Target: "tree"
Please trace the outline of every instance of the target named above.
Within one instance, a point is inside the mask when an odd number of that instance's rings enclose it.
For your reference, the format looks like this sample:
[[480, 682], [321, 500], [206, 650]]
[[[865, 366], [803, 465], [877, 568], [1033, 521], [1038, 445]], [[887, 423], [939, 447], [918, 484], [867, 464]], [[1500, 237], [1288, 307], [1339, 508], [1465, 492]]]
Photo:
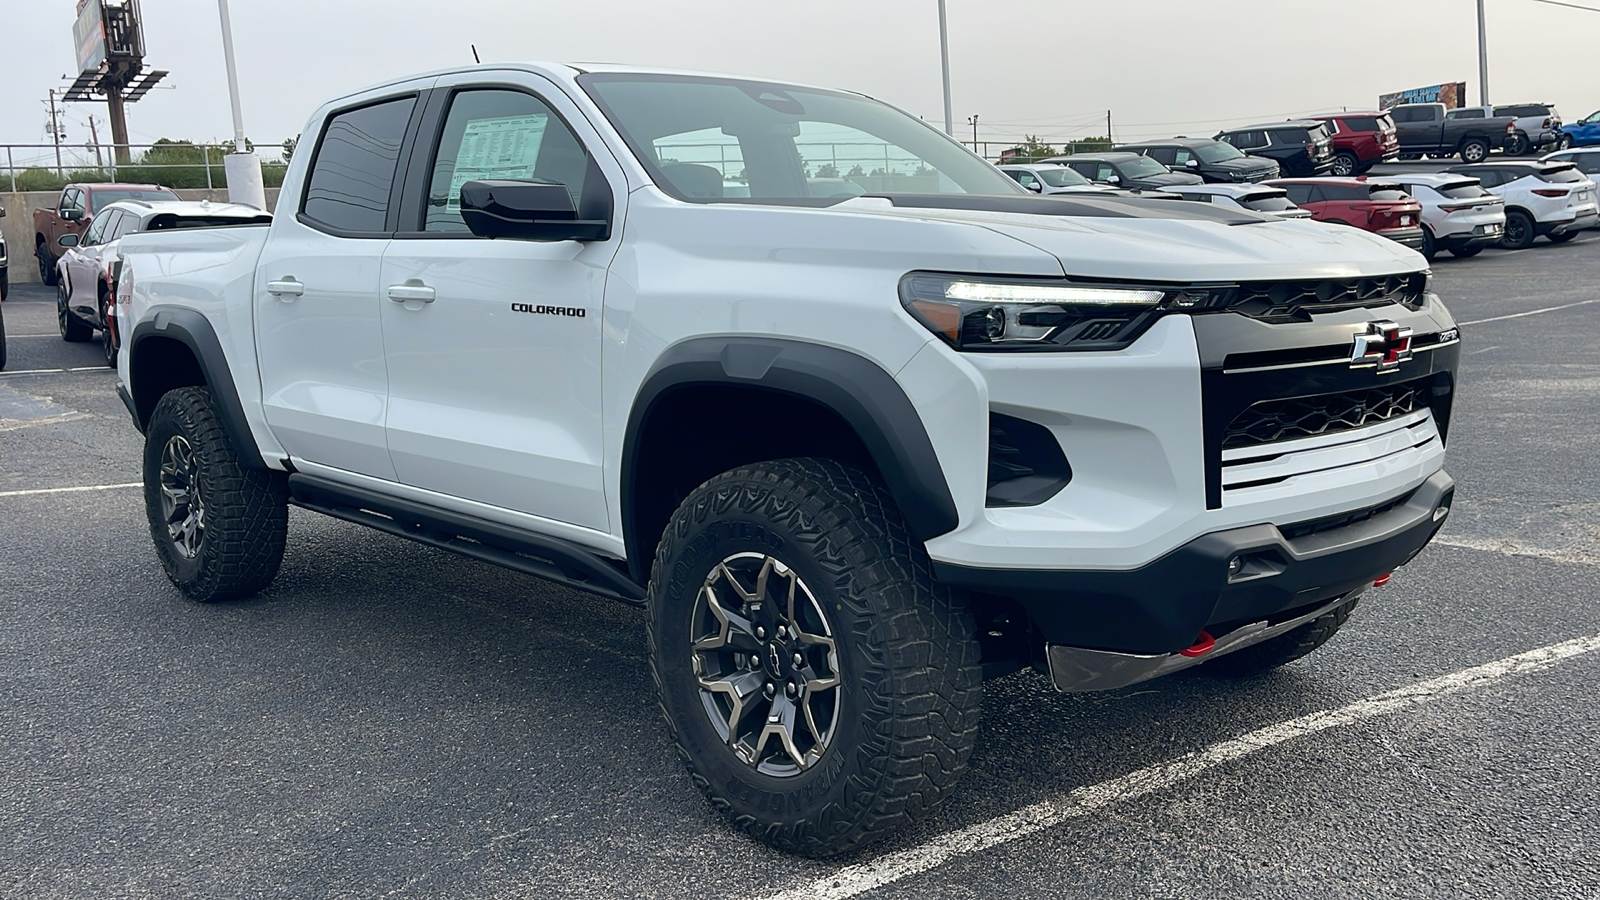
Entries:
[[823, 164], [817, 170], [816, 177], [821, 178], [840, 178], [839, 171], [833, 164]]
[[282, 143], [282, 157], [285, 164], [290, 162], [297, 146], [300, 135], [284, 139]]
[[1026, 135], [1023, 142], [1003, 152], [1002, 157], [1008, 162], [1025, 163], [1044, 159], [1060, 155], [1052, 145], [1042, 142], [1036, 135]]
[[866, 175], [861, 165], [857, 164], [849, 170], [846, 177], [861, 177]]

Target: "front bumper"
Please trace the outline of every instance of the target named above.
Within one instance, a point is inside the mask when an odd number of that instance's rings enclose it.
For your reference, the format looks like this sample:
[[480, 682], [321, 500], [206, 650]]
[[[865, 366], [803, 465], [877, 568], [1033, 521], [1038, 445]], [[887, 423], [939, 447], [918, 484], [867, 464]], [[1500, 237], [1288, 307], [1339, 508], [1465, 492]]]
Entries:
[[[933, 561], [936, 577], [944, 584], [980, 593], [1012, 598], [1022, 605], [1047, 644], [1127, 654], [1172, 654], [1193, 647], [1203, 630], [1220, 639], [1254, 623], [1294, 617], [1350, 595], [1411, 560], [1432, 538], [1448, 515], [1455, 483], [1440, 470], [1415, 489], [1367, 510], [1281, 528], [1272, 524], [1259, 524], [1204, 534], [1142, 567], [1123, 571], [982, 569]], [[1230, 564], [1238, 557], [1240, 565], [1230, 574]]]

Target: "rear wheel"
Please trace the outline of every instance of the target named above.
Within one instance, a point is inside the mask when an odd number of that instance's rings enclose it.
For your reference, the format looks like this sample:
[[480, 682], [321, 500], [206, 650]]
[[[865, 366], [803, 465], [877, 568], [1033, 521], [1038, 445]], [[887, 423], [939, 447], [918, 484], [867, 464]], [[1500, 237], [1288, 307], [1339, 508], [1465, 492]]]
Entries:
[[1359, 161], [1354, 154], [1347, 151], [1341, 151], [1335, 155], [1332, 163], [1331, 174], [1337, 176], [1350, 176], [1356, 174], [1359, 168]]
[[869, 475], [826, 459], [788, 459], [747, 466], [715, 477], [691, 493], [674, 515], [658, 548], [648, 593], [651, 664], [667, 721], [696, 784], [736, 827], [785, 851], [821, 857], [841, 853], [882, 838], [927, 813], [953, 789], [972, 751], [977, 729], [982, 674], [972, 620], [960, 600], [933, 580], [930, 562], [909, 534], [885, 489]]
[[1449, 252], [1456, 258], [1469, 258], [1478, 255], [1483, 250], [1482, 246], [1473, 246], [1461, 248], [1453, 249]]
[[1536, 235], [1535, 226], [1531, 216], [1519, 210], [1512, 210], [1507, 212], [1506, 224], [1501, 241], [1501, 246], [1507, 249], [1517, 250], [1526, 248], [1532, 244]]
[[1309, 654], [1327, 642], [1348, 619], [1359, 601], [1358, 597], [1311, 621], [1277, 637], [1222, 656], [1202, 664], [1201, 670], [1212, 674], [1235, 677], [1245, 677], [1263, 674]]
[[79, 319], [70, 309], [68, 288], [65, 282], [57, 283], [58, 326], [63, 341], [78, 343], [85, 342], [93, 337], [93, 327]]
[[1513, 135], [1509, 140], [1504, 151], [1509, 155], [1515, 155], [1519, 156], [1528, 153], [1532, 146], [1527, 136], [1519, 132]]
[[55, 286], [58, 281], [58, 272], [56, 268], [55, 261], [51, 256], [46, 244], [41, 240], [36, 243], [36, 255], [41, 281], [47, 286]]
[[1488, 157], [1490, 147], [1486, 141], [1474, 138], [1468, 140], [1461, 145], [1458, 152], [1461, 160], [1467, 163], [1479, 163]]
[[1433, 233], [1429, 227], [1423, 225], [1422, 234], [1422, 244], [1421, 251], [1426, 258], [1431, 260], [1435, 257], [1437, 250], [1436, 239]]
[[100, 296], [99, 305], [102, 347], [106, 363], [109, 368], [116, 368], [117, 362], [117, 349], [108, 314], [110, 299], [103, 291]]
[[1569, 134], [1563, 134], [1558, 141], [1558, 149], [1562, 150], [1571, 149], [1574, 145], [1574, 138]]

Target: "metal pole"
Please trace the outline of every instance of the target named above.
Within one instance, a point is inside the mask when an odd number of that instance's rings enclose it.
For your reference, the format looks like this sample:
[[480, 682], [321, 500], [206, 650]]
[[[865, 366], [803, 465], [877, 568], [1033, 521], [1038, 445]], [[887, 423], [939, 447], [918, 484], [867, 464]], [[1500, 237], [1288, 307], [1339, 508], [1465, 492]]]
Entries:
[[10, 180], [11, 190], [12, 194], [17, 192], [16, 183], [16, 174], [12, 152], [12, 148], [7, 146], [8, 169]]
[[52, 139], [54, 144], [58, 178], [63, 177], [60, 143], [61, 137], [55, 104], [54, 89], [48, 90], [51, 123]]
[[212, 179], [212, 175], [209, 160], [209, 146], [202, 145], [203, 162], [205, 167], [207, 187], [208, 192], [214, 189]]
[[1490, 106], [1485, 14], [1485, 0], [1477, 0], [1479, 56], [1480, 92], [1480, 106]]
[[242, 119], [242, 109], [240, 100], [229, 9], [227, 0], [218, 0], [223, 42], [224, 55], [230, 93], [235, 134], [235, 153], [246, 153], [247, 141]]
[[944, 107], [944, 124], [947, 135], [953, 136], [953, 115], [949, 56], [948, 33], [946, 10], [946, 0], [938, 0], [938, 9], [940, 36]]

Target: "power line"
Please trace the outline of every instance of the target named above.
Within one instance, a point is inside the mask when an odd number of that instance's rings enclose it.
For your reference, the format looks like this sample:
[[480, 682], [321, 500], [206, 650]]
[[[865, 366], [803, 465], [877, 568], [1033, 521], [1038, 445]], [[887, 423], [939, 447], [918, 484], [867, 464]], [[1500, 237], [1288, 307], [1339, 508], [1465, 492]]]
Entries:
[[1580, 10], [1600, 13], [1600, 8], [1591, 7], [1572, 3], [1564, 2], [1561, 0], [1531, 0], [1534, 2]]

